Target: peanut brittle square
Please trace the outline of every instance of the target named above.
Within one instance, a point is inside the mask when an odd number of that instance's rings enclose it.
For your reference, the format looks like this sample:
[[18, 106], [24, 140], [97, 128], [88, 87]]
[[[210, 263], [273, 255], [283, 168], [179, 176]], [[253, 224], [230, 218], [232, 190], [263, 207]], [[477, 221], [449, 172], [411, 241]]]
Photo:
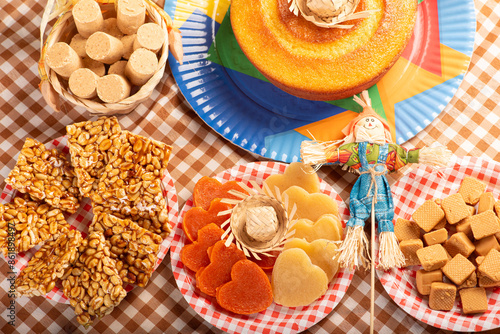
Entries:
[[30, 200], [28, 194], [22, 197], [15, 197], [12, 203], [0, 204], [0, 247], [6, 257], [10, 253], [15, 253], [24, 252], [42, 243], [47, 240], [56, 238], [61, 234], [69, 232], [70, 225], [67, 223], [61, 210], [50, 207], [47, 203], [42, 203]]
[[126, 295], [126, 291], [123, 286], [123, 282], [118, 273], [116, 266], [116, 261], [110, 257], [110, 251], [103, 233], [97, 231], [89, 234], [83, 241], [79, 248], [79, 257], [72, 267], [64, 277], [62, 283], [64, 295], [69, 299], [77, 317], [77, 321], [86, 328], [91, 325], [96, 317], [101, 318], [105, 315], [109, 314], [123, 299]]
[[130, 218], [142, 227], [166, 237], [170, 232], [168, 221], [167, 203], [162, 188], [161, 180], [166, 169], [172, 147], [166, 144], [124, 131], [124, 140], [116, 156], [112, 158], [106, 166], [100, 179], [97, 189], [91, 196], [95, 215], [100, 212], [112, 213], [121, 218]]
[[80, 232], [76, 230], [72, 230], [65, 234], [61, 234], [56, 240], [47, 241], [35, 254], [21, 271], [16, 279], [16, 291], [19, 295], [34, 296], [41, 296], [45, 295], [53, 289], [58, 279], [64, 276], [72, 264], [76, 261], [78, 255], [78, 248], [83, 240]]
[[89, 228], [89, 232], [97, 231], [101, 231], [109, 242], [111, 257], [117, 260], [117, 269], [121, 278], [126, 283], [136, 284], [141, 287], [145, 287], [153, 272], [158, 256], [163, 239], [158, 235], [141, 227], [129, 219], [121, 219], [115, 216], [104, 213], [100, 213], [95, 215], [92, 223]]
[[86, 121], [66, 126], [68, 138], [68, 144], [71, 156], [71, 162], [75, 170], [81, 195], [85, 197], [90, 197], [92, 191], [96, 189], [101, 175], [106, 165], [116, 153], [120, 147], [122, 131], [116, 117], [101, 117], [95, 121]]
[[71, 213], [75, 213], [79, 206], [80, 196], [77, 184], [77, 179], [73, 169], [63, 153], [55, 149], [47, 150], [43, 144], [31, 138], [27, 138], [19, 155], [16, 165], [5, 180], [6, 183], [22, 193], [28, 193], [33, 199], [46, 202], [52, 206]]

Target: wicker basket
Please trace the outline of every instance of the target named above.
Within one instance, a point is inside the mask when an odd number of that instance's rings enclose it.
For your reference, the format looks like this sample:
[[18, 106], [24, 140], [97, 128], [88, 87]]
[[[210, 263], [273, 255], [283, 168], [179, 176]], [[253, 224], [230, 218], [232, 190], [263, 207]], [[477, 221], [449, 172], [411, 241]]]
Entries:
[[[39, 73], [42, 80], [40, 86], [42, 94], [49, 105], [57, 111], [60, 111], [59, 95], [76, 105], [84, 107], [93, 114], [104, 114], [108, 115], [129, 113], [141, 103], [150, 97], [154, 89], [161, 79], [164, 73], [169, 51], [168, 39], [166, 39], [159, 53], [158, 67], [155, 73], [148, 81], [129, 97], [117, 103], [105, 103], [95, 100], [81, 98], [74, 95], [69, 91], [67, 81], [59, 76], [46, 64], [45, 59], [48, 48], [57, 42], [70, 42], [72, 36], [77, 32], [71, 10], [76, 1], [56, 1], [65, 3], [54, 13], [52, 8], [55, 0], [51, 0], [48, 4], [42, 19], [41, 28], [41, 57], [39, 63]], [[146, 8], [146, 21], [155, 22], [164, 30], [165, 36], [169, 36], [169, 32], [174, 28], [171, 18], [160, 8], [150, 0], [144, 0]], [[96, 0], [100, 5], [104, 18], [116, 17], [115, 0]], [[55, 16], [59, 16], [48, 36], [44, 44], [43, 37], [48, 21]]]

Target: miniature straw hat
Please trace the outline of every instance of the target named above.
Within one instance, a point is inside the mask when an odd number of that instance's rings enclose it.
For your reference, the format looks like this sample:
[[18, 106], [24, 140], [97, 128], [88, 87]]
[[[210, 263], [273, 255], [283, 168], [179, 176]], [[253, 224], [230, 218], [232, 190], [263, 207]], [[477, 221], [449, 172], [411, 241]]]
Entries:
[[355, 19], [365, 18], [368, 17], [372, 10], [368, 10], [359, 12], [355, 12], [360, 0], [287, 0], [290, 4], [290, 11], [297, 15], [299, 12], [307, 20], [318, 26], [325, 28], [340, 28], [347, 29], [354, 26], [351, 24], [342, 24], [343, 22]]
[[[223, 228], [229, 224], [227, 229], [222, 238], [226, 238], [226, 245], [228, 245], [234, 240], [238, 248], [242, 250], [247, 257], [253, 256], [257, 259], [261, 259], [262, 255], [267, 256], [272, 256], [270, 253], [274, 251], [282, 250], [284, 242], [295, 232], [289, 232], [290, 226], [286, 204], [282, 201], [280, 195], [276, 198], [266, 195], [258, 185], [254, 185], [253, 189], [242, 182], [238, 184], [247, 191], [250, 195], [231, 190], [230, 194], [234, 195], [240, 198], [239, 200], [229, 199], [222, 199], [221, 202], [236, 205], [230, 210], [231, 216], [222, 226]], [[227, 214], [225, 211], [219, 214]]]

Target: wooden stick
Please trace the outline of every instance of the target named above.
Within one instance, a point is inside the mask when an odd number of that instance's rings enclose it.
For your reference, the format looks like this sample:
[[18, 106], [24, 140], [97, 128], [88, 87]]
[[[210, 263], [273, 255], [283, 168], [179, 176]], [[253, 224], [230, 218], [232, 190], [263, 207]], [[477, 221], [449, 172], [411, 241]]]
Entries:
[[[375, 232], [376, 234], [375, 225], [375, 212], [374, 214], [375, 206], [375, 196], [372, 201], [371, 220], [371, 280], [370, 315], [370, 333], [373, 334], [374, 332], [374, 320], [375, 286], [375, 246], [374, 248], [375, 242]], [[376, 197], [376, 191], [375, 194]]]

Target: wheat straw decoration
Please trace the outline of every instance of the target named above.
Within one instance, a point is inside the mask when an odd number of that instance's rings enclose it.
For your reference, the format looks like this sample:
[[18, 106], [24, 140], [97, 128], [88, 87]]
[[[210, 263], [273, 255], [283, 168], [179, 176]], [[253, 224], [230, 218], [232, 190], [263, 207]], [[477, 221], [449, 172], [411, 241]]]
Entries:
[[281, 251], [286, 240], [293, 236], [295, 231], [288, 231], [293, 224], [290, 218], [294, 216], [296, 209], [295, 205], [288, 216], [288, 196], [282, 198], [278, 188], [276, 198], [266, 195], [264, 191], [255, 181], [251, 181], [253, 188], [251, 188], [241, 181], [239, 185], [249, 193], [247, 194], [233, 190], [228, 193], [235, 196], [239, 199], [222, 199], [220, 202], [235, 205], [232, 209], [218, 213], [219, 216], [231, 214], [230, 218], [220, 226], [226, 230], [221, 239], [225, 241], [227, 247], [234, 241], [238, 249], [242, 250], [247, 257], [253, 257], [258, 260], [265, 256], [273, 256], [272, 251]]
[[353, 24], [342, 24], [342, 23], [350, 20], [366, 18], [372, 13], [379, 10], [368, 10], [357, 12], [355, 12], [360, 0], [287, 0], [290, 4], [289, 10], [297, 16], [299, 13], [307, 20], [320, 27], [327, 28], [335, 28], [348, 29], [353, 27]]
[[[60, 111], [59, 95], [72, 103], [85, 108], [93, 114], [125, 114], [130, 112], [141, 103], [150, 97], [154, 89], [163, 76], [169, 52], [182, 64], [183, 53], [181, 35], [179, 30], [174, 28], [171, 18], [163, 10], [150, 0], [144, 0], [146, 14], [150, 21], [158, 24], [168, 37], [163, 44], [156, 72], [135, 94], [116, 103], [102, 103], [96, 100], [79, 98], [70, 92], [66, 81], [61, 78], [46, 64], [45, 59], [48, 48], [57, 42], [63, 41], [69, 43], [69, 38], [77, 31], [73, 20], [71, 10], [78, 0], [49, 0], [43, 14], [40, 27], [41, 54], [38, 69], [41, 80], [39, 86], [42, 94], [49, 105], [56, 111]], [[104, 18], [116, 17], [115, 0], [96, 0], [100, 5]], [[48, 23], [57, 17], [57, 19], [44, 43], [44, 36]]]

